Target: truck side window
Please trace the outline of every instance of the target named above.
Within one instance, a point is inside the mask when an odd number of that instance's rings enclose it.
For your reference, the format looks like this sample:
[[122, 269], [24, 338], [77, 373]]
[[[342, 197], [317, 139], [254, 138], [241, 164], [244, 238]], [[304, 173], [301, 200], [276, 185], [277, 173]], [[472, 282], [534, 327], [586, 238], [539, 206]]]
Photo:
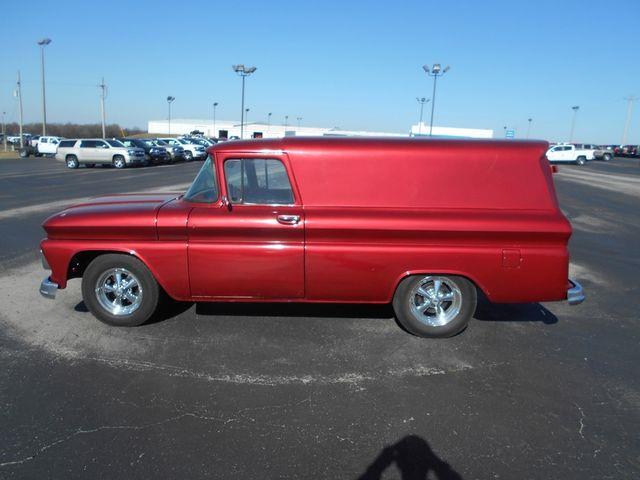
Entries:
[[276, 159], [232, 159], [224, 162], [224, 168], [228, 194], [232, 203], [245, 204], [289, 205], [294, 203], [294, 197], [286, 170], [282, 162]]

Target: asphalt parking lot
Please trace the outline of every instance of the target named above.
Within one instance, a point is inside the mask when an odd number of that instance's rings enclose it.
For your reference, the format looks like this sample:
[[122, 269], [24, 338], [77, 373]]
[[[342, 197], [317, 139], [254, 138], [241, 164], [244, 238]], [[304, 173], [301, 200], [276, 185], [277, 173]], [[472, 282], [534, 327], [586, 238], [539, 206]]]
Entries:
[[0, 478], [424, 478], [428, 470], [432, 478], [638, 478], [640, 470], [640, 330], [638, 310], [640, 306], [640, 159], [616, 159], [609, 163], [591, 162], [584, 167], [562, 166], [555, 178], [561, 206], [575, 227], [571, 242], [572, 274], [584, 285], [588, 298], [583, 304], [481, 305], [468, 330], [449, 340], [426, 340], [410, 336], [397, 326], [388, 307], [359, 306], [175, 304], [158, 321], [133, 329], [119, 329], [100, 324], [85, 310], [77, 279], [52, 302], [40, 297], [37, 286], [45, 274], [37, 256], [42, 220], [66, 204], [104, 193], [185, 189], [202, 163], [198, 162], [137, 169], [80, 169], [73, 172], [51, 159], [0, 160], [0, 404]]

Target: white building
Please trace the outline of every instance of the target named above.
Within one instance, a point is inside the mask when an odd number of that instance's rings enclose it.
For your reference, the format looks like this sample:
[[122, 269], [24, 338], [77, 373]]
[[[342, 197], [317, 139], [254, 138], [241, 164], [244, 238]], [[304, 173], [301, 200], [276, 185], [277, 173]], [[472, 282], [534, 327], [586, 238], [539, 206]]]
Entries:
[[[429, 135], [429, 126], [424, 124], [412, 126], [409, 133], [399, 133], [347, 130], [336, 127], [331, 128], [288, 125], [289, 126], [262, 123], [258, 122], [249, 122], [244, 125], [244, 138], [277, 138], [287, 136], [364, 136], [387, 137], [404, 137], [424, 135]], [[240, 122], [234, 121], [216, 120], [215, 129], [212, 120], [190, 119], [172, 119], [170, 125], [167, 120], [152, 120], [148, 122], [148, 134], [187, 134], [195, 130], [202, 132], [207, 136], [222, 138], [241, 137]], [[473, 138], [493, 138], [493, 130], [445, 127], [433, 127], [433, 136], [439, 136]]]

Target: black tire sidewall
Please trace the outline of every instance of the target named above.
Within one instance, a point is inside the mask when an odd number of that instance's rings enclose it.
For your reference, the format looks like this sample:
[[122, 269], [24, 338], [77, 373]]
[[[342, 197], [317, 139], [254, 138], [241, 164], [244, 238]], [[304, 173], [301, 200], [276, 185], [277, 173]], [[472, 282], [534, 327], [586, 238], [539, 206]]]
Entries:
[[[159, 287], [154, 277], [144, 264], [137, 258], [123, 254], [104, 254], [95, 258], [86, 269], [82, 278], [82, 293], [84, 302], [88, 309], [98, 320], [109, 325], [130, 327], [144, 324], [153, 314], [157, 307], [159, 295]], [[118, 267], [125, 268], [134, 274], [142, 284], [143, 296], [142, 303], [136, 311], [129, 315], [116, 317], [101, 307], [95, 295], [94, 289], [99, 276], [108, 269]]]
[[453, 336], [464, 330], [475, 312], [477, 301], [477, 293], [475, 285], [462, 276], [431, 274], [448, 278], [455, 282], [460, 288], [462, 295], [462, 305], [457, 317], [447, 324], [442, 326], [430, 326], [417, 320], [412, 314], [409, 306], [408, 297], [413, 287], [418, 282], [428, 274], [406, 277], [399, 285], [393, 299], [393, 306], [397, 319], [401, 326], [409, 332], [417, 336], [433, 338], [444, 338]]
[[[122, 169], [126, 167], [126, 163], [124, 157], [120, 156], [116, 156], [113, 160], [113, 165], [115, 168]], [[118, 167], [117, 164], [118, 161], [122, 161], [122, 166]]]

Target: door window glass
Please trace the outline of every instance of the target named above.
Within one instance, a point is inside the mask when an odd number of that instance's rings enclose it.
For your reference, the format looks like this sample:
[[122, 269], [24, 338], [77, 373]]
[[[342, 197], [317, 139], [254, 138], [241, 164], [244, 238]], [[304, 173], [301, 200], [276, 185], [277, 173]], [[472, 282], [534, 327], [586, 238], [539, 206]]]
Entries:
[[282, 162], [276, 159], [232, 159], [225, 162], [224, 166], [227, 189], [231, 203], [279, 205], [288, 205], [294, 203], [294, 197], [286, 170]]

